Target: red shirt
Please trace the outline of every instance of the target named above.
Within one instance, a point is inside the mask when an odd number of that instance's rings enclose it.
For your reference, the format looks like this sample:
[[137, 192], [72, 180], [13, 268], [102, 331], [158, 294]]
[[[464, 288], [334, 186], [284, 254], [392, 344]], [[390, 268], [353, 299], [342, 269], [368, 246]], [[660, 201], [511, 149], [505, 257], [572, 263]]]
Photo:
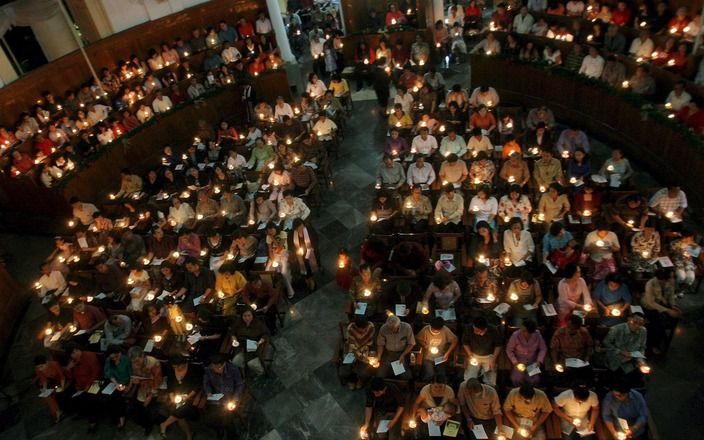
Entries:
[[52, 150], [55, 146], [51, 139], [46, 138], [42, 141], [38, 142], [35, 143], [35, 148], [43, 153], [43, 155], [48, 156], [52, 154]]
[[358, 63], [363, 63], [365, 58], [366, 59], [368, 60], [370, 65], [374, 63], [375, 62], [375, 58], [376, 56], [375, 51], [370, 48], [368, 52], [370, 52], [366, 55], [362, 53], [358, 50], [355, 51], [355, 62]]
[[[405, 16], [402, 12], [397, 10], [398, 11], [392, 12], [390, 11], [386, 13], [386, 20], [385, 22], [386, 26], [397, 25], [402, 24], [406, 22]], [[391, 20], [395, 20], [394, 24]]]
[[78, 325], [79, 329], [84, 330], [89, 330], [100, 322], [106, 319], [105, 315], [102, 310], [97, 307], [86, 304], [85, 307], [84, 313], [80, 313], [74, 309], [73, 315], [73, 319]]
[[73, 379], [76, 390], [85, 390], [91, 386], [91, 384], [100, 378], [102, 370], [96, 354], [92, 352], [84, 352], [81, 353], [81, 357], [77, 364], [70, 370], [67, 370], [67, 376], [72, 379]]
[[34, 166], [34, 162], [28, 154], [22, 153], [21, 156], [22, 156], [20, 160], [14, 162], [14, 166], [20, 173], [24, 173], [30, 170]]
[[627, 24], [631, 21], [631, 13], [630, 9], [626, 8], [624, 10], [616, 9], [612, 14], [612, 22], [619, 26], [623, 26]]
[[408, 61], [410, 57], [410, 51], [405, 47], [400, 48], [395, 45], [392, 49], [392, 55], [393, 61], [401, 67], [403, 67]]
[[702, 133], [704, 126], [704, 109], [698, 109], [695, 113], [691, 114], [691, 109], [687, 106], [681, 109], [676, 115], [677, 119], [684, 123], [698, 133]]
[[468, 6], [466, 9], [465, 15], [466, 17], [479, 18], [481, 17], [481, 12], [480, 8]]
[[248, 70], [250, 74], [261, 73], [265, 70], [265, 66], [263, 63], [259, 62], [254, 62], [249, 64], [248, 69]]
[[670, 33], [672, 28], [676, 29], [676, 33], [683, 33], [685, 28], [689, 23], [689, 19], [686, 17], [680, 19], [677, 17], [673, 17], [668, 24], [668, 28], [666, 29], [667, 33]]
[[255, 33], [253, 25], [249, 22], [245, 22], [244, 24], [238, 24], [237, 26], [237, 30], [240, 35], [242, 39], [244, 39], [249, 36], [253, 36]]
[[128, 131], [125, 126], [121, 123], [117, 122], [113, 124], [111, 128], [113, 132], [113, 134], [115, 138], [119, 137], [123, 135]]

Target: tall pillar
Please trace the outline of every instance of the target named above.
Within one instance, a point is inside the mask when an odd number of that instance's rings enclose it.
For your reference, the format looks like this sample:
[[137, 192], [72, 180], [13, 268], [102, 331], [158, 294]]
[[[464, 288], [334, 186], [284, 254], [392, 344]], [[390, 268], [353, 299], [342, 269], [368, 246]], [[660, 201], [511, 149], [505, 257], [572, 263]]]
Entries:
[[270, 20], [271, 20], [273, 29], [276, 39], [277, 45], [280, 51], [283, 60], [288, 63], [296, 63], [296, 59], [291, 50], [280, 7], [279, 0], [266, 0]]
[[15, 80], [19, 77], [17, 73], [10, 60], [6, 54], [4, 50], [0, 49], [0, 87], [6, 85]]
[[432, 28], [435, 22], [439, 20], [444, 20], [444, 4], [443, 0], [428, 0], [426, 4], [426, 23], [428, 28]]
[[53, 16], [46, 20], [31, 24], [32, 30], [48, 61], [52, 61], [78, 49], [77, 41], [76, 43], [71, 29], [60, 11]]

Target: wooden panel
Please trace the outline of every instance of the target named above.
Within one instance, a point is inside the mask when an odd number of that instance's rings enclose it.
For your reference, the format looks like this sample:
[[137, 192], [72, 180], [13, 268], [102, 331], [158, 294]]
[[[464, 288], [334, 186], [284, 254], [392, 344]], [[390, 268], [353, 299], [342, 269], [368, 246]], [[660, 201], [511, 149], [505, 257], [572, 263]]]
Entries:
[[13, 333], [17, 319], [23, 314], [21, 312], [27, 303], [28, 299], [28, 295], [26, 290], [20, 288], [16, 282], [7, 271], [4, 265], [0, 265], [0, 347], [4, 348], [0, 350], [0, 356], [10, 347], [10, 338]]
[[430, 42], [430, 32], [424, 28], [418, 30], [414, 30], [390, 33], [388, 34], [361, 34], [345, 37], [343, 50], [345, 58], [349, 64], [353, 64], [356, 47], [360, 41], [365, 41], [370, 48], [376, 49], [381, 39], [384, 38], [389, 42], [392, 48], [398, 38], [402, 40], [405, 46], [410, 47], [415, 40], [416, 34], [422, 34], [426, 42]]
[[[86, 52], [97, 72], [104, 67], [115, 69], [119, 60], [128, 58], [132, 54], [137, 54], [146, 59], [149, 48], [156, 47], [163, 41], [170, 42], [177, 37], [189, 38], [192, 28], [215, 25], [222, 19], [232, 24], [241, 16], [254, 20], [260, 9], [266, 9], [265, 0], [213, 0], [158, 20], [152, 21], [106, 38], [86, 47]], [[50, 91], [58, 96], [63, 96], [67, 90], [76, 89], [83, 83], [91, 79], [90, 71], [80, 52], [73, 52], [33, 71], [14, 82], [0, 89], [0, 124], [12, 126], [20, 112], [29, 110], [43, 91]]]
[[[341, 0], [341, 6], [345, 23], [345, 28], [348, 34], [360, 32], [367, 28], [368, 18], [369, 11], [374, 8], [383, 23], [385, 21], [385, 17], [389, 2], [385, 0]], [[427, 2], [433, 0], [410, 0], [408, 4], [415, 4], [414, 8], [417, 12], [418, 27], [425, 28], [425, 6]]]
[[540, 68], [493, 57], [473, 56], [471, 60], [473, 84], [489, 84], [496, 87], [504, 103], [513, 103], [530, 108], [543, 103], [551, 108], [558, 119], [586, 130], [591, 135], [613, 147], [618, 146], [624, 149], [627, 156], [660, 181], [665, 181], [676, 178], [691, 199], [700, 205], [704, 203], [704, 194], [697, 190], [704, 171], [704, 152], [687, 142], [680, 132], [666, 124], [649, 119], [637, 106], [600, 87]]

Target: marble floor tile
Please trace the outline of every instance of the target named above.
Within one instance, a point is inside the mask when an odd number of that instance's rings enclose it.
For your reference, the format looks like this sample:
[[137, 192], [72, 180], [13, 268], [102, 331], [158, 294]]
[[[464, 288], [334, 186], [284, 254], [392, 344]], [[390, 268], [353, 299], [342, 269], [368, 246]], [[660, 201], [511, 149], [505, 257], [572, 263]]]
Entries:
[[288, 420], [292, 418], [302, 410], [303, 406], [298, 400], [295, 393], [287, 389], [278, 394], [262, 404], [263, 411], [268, 421], [276, 428], [286, 424]]

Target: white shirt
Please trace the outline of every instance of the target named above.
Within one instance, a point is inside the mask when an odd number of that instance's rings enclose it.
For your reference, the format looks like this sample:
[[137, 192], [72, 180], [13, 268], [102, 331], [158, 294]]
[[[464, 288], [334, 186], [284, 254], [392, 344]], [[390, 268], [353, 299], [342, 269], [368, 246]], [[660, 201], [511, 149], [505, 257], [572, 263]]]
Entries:
[[98, 134], [97, 137], [101, 145], [106, 145], [111, 142], [114, 141], [114, 135], [112, 131], [113, 130], [108, 129], [103, 132]]
[[498, 204], [497, 200], [493, 197], [489, 197], [485, 200], [483, 200], [478, 196], [474, 196], [470, 202], [469, 208], [469, 212], [475, 215], [475, 224], [479, 221], [485, 221], [489, 222], [491, 216], [496, 216], [498, 209]]
[[257, 34], [267, 34], [272, 32], [272, 24], [268, 17], [263, 18], [265, 19], [260, 19], [256, 20], [255, 25], [255, 29]]
[[632, 56], [637, 57], [650, 58], [653, 51], [654, 45], [652, 39], [648, 38], [643, 42], [640, 38], [636, 38], [632, 43], [630, 47], [629, 52]]
[[475, 106], [483, 105], [490, 106], [497, 106], [500, 100], [499, 96], [497, 92], [494, 87], [489, 87], [486, 92], [481, 92], [480, 87], [476, 87], [473, 91], [469, 99], [470, 105]]
[[530, 233], [523, 228], [520, 232], [520, 238], [517, 240], [512, 230], [508, 229], [504, 231], [503, 241], [504, 249], [511, 261], [513, 265], [518, 267], [525, 266], [526, 262], [532, 260], [532, 256], [535, 250], [534, 242]]
[[274, 115], [276, 119], [281, 121], [284, 118], [282, 117], [287, 115], [292, 118], [294, 117], [294, 113], [290, 105], [289, 104], [284, 102], [282, 106], [276, 105], [274, 111]]
[[284, 199], [279, 202], [278, 211], [281, 216], [283, 213], [283, 219], [292, 221], [297, 218], [304, 220], [310, 215], [310, 210], [304, 202], [299, 198], [293, 196], [293, 202], [294, 203], [290, 204]]
[[423, 139], [421, 135], [418, 135], [413, 138], [411, 146], [411, 153], [417, 153], [421, 154], [428, 155], [432, 154], [438, 147], [437, 141], [434, 136], [428, 135], [426, 139]]
[[247, 162], [243, 155], [238, 154], [233, 158], [231, 155], [227, 160], [226, 165], [229, 170], [233, 170], [240, 169], [244, 168]]
[[674, 90], [669, 93], [669, 94], [665, 102], [671, 104], [671, 109], [674, 111], [678, 111], [690, 103], [691, 99], [691, 95], [686, 91], [682, 91], [681, 95], [677, 96]]
[[591, 251], [590, 256], [591, 260], [598, 262], [612, 258], [614, 253], [610, 250], [612, 245], [617, 249], [620, 249], [619, 241], [617, 235], [610, 230], [605, 238], [601, 238], [597, 235], [598, 231], [595, 230], [591, 232], [586, 236], [584, 246], [585, 249], [595, 244], [600, 240], [603, 242], [603, 246], [596, 248], [596, 250]]
[[413, 97], [411, 93], [407, 93], [403, 95], [396, 94], [394, 97], [393, 104], [401, 104], [403, 111], [407, 114], [411, 114], [412, 106], [414, 101]]
[[168, 220], [176, 223], [176, 227], [180, 227], [184, 224], [191, 219], [195, 218], [195, 213], [188, 203], [181, 203], [178, 209], [173, 206], [169, 208]]
[[318, 82], [313, 83], [307, 82], [306, 87], [306, 91], [313, 99], [317, 99], [319, 97], [324, 95], [327, 90], [327, 88], [324, 83], [320, 80], [316, 81]]
[[464, 140], [461, 136], [457, 135], [454, 141], [447, 136], [442, 139], [440, 149], [440, 154], [445, 157], [452, 153], [456, 154], [460, 159], [466, 152], [466, 145]]
[[234, 62], [242, 58], [242, 56], [238, 49], [234, 46], [230, 46], [222, 51], [221, 56], [224, 62], [227, 64]]
[[517, 33], [529, 33], [534, 23], [534, 18], [529, 14], [524, 15], [518, 14], [513, 21], [513, 30]]
[[337, 126], [330, 118], [326, 118], [325, 121], [318, 120], [313, 127], [312, 131], [316, 133], [316, 134], [320, 140], [332, 140], [332, 133], [337, 130]]
[[599, 55], [592, 57], [591, 55], [587, 55], [583, 60], [580, 68], [579, 73], [592, 78], [598, 78], [601, 76], [604, 66], [604, 58]]
[[474, 152], [485, 151], [489, 151], [493, 149], [490, 139], [486, 136], [482, 135], [478, 141], [476, 136], [472, 135], [468, 140], [467, 149]]
[[168, 96], [162, 96], [161, 99], [155, 98], [152, 103], [152, 107], [155, 113], [162, 113], [170, 110], [173, 106], [172, 102]]
[[100, 104], [95, 104], [92, 111], [89, 111], [86, 116], [89, 122], [92, 126], [106, 119], [109, 115], [110, 107]]
[[407, 173], [407, 183], [410, 185], [418, 185], [422, 184], [431, 185], [435, 181], [436, 177], [435, 172], [431, 164], [426, 162], [422, 168], [420, 168], [415, 164], [409, 166]]
[[55, 290], [59, 293], [66, 288], [66, 282], [61, 272], [54, 270], [48, 275], [43, 274], [38, 281], [41, 286], [39, 290], [39, 296], [43, 298], [48, 291]]
[[141, 108], [137, 111], [136, 116], [138, 120], [142, 123], [143, 123], [152, 118], [153, 117], [153, 113], [151, 109], [151, 108], [145, 106], [144, 108]]
[[[582, 421], [579, 429], [582, 429], [588, 425], [589, 421], [589, 410], [595, 410], [599, 405], [598, 396], [593, 392], [589, 390], [589, 397], [583, 402], [581, 402], [576, 399], [572, 390], [566, 390], [555, 397], [555, 404], [562, 409], [565, 414], [572, 419], [578, 418]], [[563, 431], [569, 430], [572, 425], [565, 420], [561, 420], [561, 427]]]

